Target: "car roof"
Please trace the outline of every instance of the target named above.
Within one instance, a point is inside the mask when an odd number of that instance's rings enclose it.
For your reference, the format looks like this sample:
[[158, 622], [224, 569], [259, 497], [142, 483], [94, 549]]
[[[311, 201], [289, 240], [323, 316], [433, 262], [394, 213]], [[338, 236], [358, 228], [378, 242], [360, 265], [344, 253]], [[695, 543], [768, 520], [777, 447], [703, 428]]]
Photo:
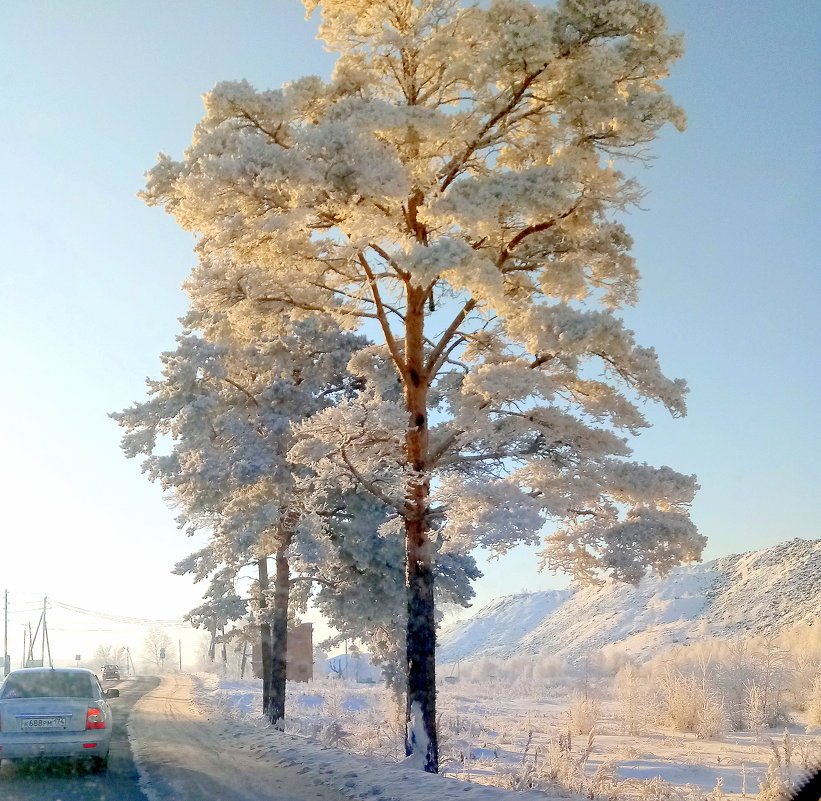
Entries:
[[23, 668], [11, 671], [8, 675], [11, 676], [17, 674], [46, 673], [60, 673], [79, 674], [94, 675], [93, 671], [83, 668], [54, 668], [38, 667], [36, 668]]

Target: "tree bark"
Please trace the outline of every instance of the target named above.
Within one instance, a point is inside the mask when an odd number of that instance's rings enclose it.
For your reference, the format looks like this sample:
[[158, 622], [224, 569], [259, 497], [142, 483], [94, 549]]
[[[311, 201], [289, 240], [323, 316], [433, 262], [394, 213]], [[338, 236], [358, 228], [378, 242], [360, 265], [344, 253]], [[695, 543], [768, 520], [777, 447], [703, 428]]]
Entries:
[[262, 667], [263, 695], [263, 712], [270, 720], [271, 698], [271, 691], [272, 635], [267, 602], [267, 594], [269, 587], [267, 556], [257, 560], [259, 580], [260, 634], [260, 640]]
[[215, 622], [210, 629], [210, 639], [208, 656], [211, 663], [215, 662], [216, 658], [216, 637], [217, 627]]
[[243, 643], [243, 648], [241, 656], [241, 663], [240, 670], [241, 674], [240, 679], [244, 681], [244, 674], [246, 669], [247, 661], [247, 648], [248, 644], [247, 641]]
[[436, 727], [435, 636], [432, 552], [428, 529], [428, 519], [430, 488], [427, 467], [429, 439], [427, 408], [429, 378], [425, 369], [424, 326], [426, 291], [408, 285], [405, 348], [406, 367], [405, 398], [409, 418], [406, 439], [406, 452], [409, 463], [417, 475], [410, 487], [407, 500], [408, 510], [405, 519], [406, 575], [408, 602], [407, 643], [406, 648], [408, 677], [407, 710], [408, 727], [407, 748], [412, 754], [424, 751], [424, 768], [427, 772], [438, 773], [438, 743]]
[[282, 728], [285, 715], [285, 703], [288, 635], [288, 612], [290, 585], [289, 564], [286, 552], [287, 544], [278, 549], [276, 555], [276, 567], [274, 601], [272, 620], [271, 704], [268, 718], [275, 727]]

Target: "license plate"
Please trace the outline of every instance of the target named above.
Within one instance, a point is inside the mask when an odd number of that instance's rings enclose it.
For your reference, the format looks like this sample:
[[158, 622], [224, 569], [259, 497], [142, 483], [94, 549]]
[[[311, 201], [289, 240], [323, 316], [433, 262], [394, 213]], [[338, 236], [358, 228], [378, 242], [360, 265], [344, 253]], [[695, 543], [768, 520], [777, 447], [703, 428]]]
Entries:
[[32, 718], [24, 719], [20, 721], [21, 730], [27, 731], [36, 730], [62, 730], [66, 728], [66, 717], [43, 717], [41, 718]]

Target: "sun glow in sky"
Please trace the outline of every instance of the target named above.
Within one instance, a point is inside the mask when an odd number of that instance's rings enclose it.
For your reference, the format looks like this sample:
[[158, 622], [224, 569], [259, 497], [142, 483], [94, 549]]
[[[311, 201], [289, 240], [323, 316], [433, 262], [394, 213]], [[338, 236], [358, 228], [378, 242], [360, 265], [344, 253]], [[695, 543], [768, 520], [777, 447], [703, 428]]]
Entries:
[[[172, 348], [186, 301], [180, 286], [195, 261], [191, 239], [162, 210], [146, 208], [135, 196], [160, 149], [178, 158], [202, 112], [200, 96], [218, 81], [245, 78], [263, 89], [307, 74], [329, 75], [334, 58], [314, 39], [317, 20], [305, 21], [297, 0], [127, 3], [121, 0], [35, 1], [5, 8], [0, 60], [3, 87], [0, 192], [3, 259], [0, 265], [0, 341], [4, 363], [0, 399], [0, 495], [3, 510], [0, 582], [20, 609], [45, 593], [80, 607], [145, 618], [177, 618], [199, 602], [202, 589], [168, 571], [198, 545], [176, 530], [173, 511], [118, 448], [120, 430], [106, 415], [144, 397], [144, 377], [159, 375], [159, 352]], [[640, 303], [624, 315], [640, 343], [656, 346], [667, 374], [686, 377], [691, 387], [689, 417], [671, 422], [660, 409], [634, 447], [638, 459], [698, 474], [701, 487], [692, 516], [709, 541], [706, 558], [769, 546], [789, 538], [819, 536], [819, 298], [819, 88], [821, 4], [807, 0], [776, 2], [664, 0], [671, 29], [686, 33], [687, 51], [667, 85], [691, 121], [684, 135], [668, 129], [653, 149], [658, 161], [638, 173], [649, 194], [627, 222], [643, 279]], [[487, 566], [476, 588], [479, 604], [505, 593], [562, 586], [565, 580], [539, 573], [535, 549], [522, 548]], [[58, 646], [71, 654], [77, 640], [69, 636]]]

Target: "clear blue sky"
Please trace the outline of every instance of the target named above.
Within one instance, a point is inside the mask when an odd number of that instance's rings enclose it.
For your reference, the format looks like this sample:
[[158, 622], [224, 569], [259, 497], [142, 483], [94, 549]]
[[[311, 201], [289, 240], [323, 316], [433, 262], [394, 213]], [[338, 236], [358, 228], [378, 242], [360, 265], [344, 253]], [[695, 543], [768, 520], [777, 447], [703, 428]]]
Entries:
[[[171, 348], [186, 301], [179, 288], [194, 262], [191, 239], [162, 211], [145, 207], [135, 196], [158, 150], [180, 156], [202, 111], [200, 95], [221, 80], [245, 78], [264, 89], [312, 72], [327, 76], [332, 64], [297, 1], [193, 0], [126, 2], [119, 0], [33, 0], [5, 7], [0, 43], [2, 84], [0, 330], [3, 364], [0, 400], [0, 488], [3, 544], [0, 583], [21, 598], [47, 592], [71, 604], [148, 617], [176, 617], [197, 602], [201, 591], [167, 571], [194, 546], [178, 532], [160, 494], [118, 450], [119, 430], [105, 415], [143, 397], [145, 375], [157, 375], [159, 352]], [[707, 557], [764, 547], [792, 537], [819, 537], [819, 286], [819, 161], [821, 4], [813, 0], [668, 0], [662, 4], [673, 30], [686, 33], [687, 53], [667, 85], [690, 117], [688, 132], [667, 131], [655, 148], [658, 160], [640, 176], [650, 193], [628, 221], [643, 278], [641, 303], [626, 315], [640, 342], [657, 346], [667, 373], [690, 380], [690, 417], [675, 422], [653, 412], [658, 425], [635, 444], [637, 457], [698, 474], [702, 487], [692, 514], [709, 541]], [[556, 586], [558, 580], [537, 572], [533, 552], [523, 549], [490, 566], [478, 586], [480, 602], [507, 592]]]

